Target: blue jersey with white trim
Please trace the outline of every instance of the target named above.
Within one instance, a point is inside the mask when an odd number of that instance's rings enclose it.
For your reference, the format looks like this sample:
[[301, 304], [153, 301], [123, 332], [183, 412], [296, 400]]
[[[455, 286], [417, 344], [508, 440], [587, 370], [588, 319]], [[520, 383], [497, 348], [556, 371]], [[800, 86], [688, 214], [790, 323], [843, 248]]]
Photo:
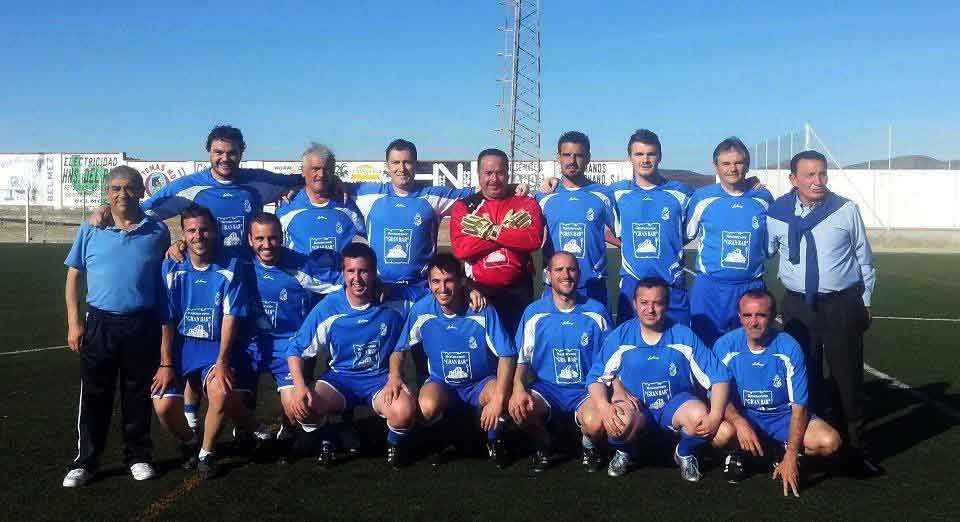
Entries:
[[315, 204], [310, 201], [305, 191], [301, 191], [290, 203], [279, 207], [276, 213], [283, 227], [285, 246], [292, 250], [307, 254], [318, 251], [331, 252], [338, 254], [353, 241], [354, 236], [366, 236], [364, 220], [354, 201], [349, 199], [345, 204], [332, 199], [323, 204]]
[[656, 344], [650, 345], [643, 340], [639, 320], [633, 319], [624, 323], [608, 334], [604, 341], [601, 357], [597, 358], [588, 378], [588, 383], [599, 382], [610, 385], [614, 379], [619, 378], [627, 390], [642, 401], [650, 409], [656, 410], [663, 407], [678, 393], [695, 391], [695, 383], [706, 389], [719, 382], [728, 382], [730, 377], [727, 369], [687, 326], [673, 323], [667, 327]]
[[700, 235], [700, 243], [698, 248], [697, 271], [726, 282], [746, 282], [762, 276], [767, 255], [767, 238], [766, 215], [773, 198], [769, 191], [764, 188], [749, 190], [741, 195], [730, 195], [719, 183], [696, 190], [687, 208], [686, 233], [688, 241]]
[[597, 183], [591, 183], [583, 187], [569, 188], [560, 183], [553, 194], [536, 193], [535, 197], [541, 207], [548, 233], [543, 248], [544, 259], [548, 259], [556, 250], [572, 253], [577, 259], [581, 270], [580, 286], [585, 287], [588, 280], [607, 277], [607, 264], [605, 234], [605, 228], [614, 229], [614, 217], [609, 188]]
[[726, 334], [718, 339], [713, 348], [714, 353], [729, 370], [735, 383], [735, 388], [731, 393], [731, 398], [740, 407], [762, 413], [774, 413], [790, 411], [792, 404], [807, 406], [808, 401], [807, 378], [804, 356], [800, 344], [784, 331], [774, 331], [770, 340], [762, 352], [758, 353], [752, 351], [748, 346], [744, 328], [739, 328]]
[[403, 319], [397, 311], [383, 305], [370, 303], [357, 309], [348, 302], [344, 289], [326, 297], [310, 312], [297, 332], [288, 342], [288, 356], [313, 357], [322, 352], [328, 352], [330, 356], [329, 366], [331, 371], [348, 375], [378, 376], [389, 372], [389, 358], [396, 346], [399, 335], [403, 327]]
[[580, 296], [572, 310], [561, 310], [556, 306], [551, 292], [545, 292], [543, 296], [529, 305], [525, 310], [518, 329], [516, 341], [519, 354], [517, 363], [529, 365], [535, 378], [564, 387], [583, 389], [588, 385], [587, 375], [601, 352], [603, 338], [612, 323], [605, 306], [594, 300]]
[[391, 183], [361, 183], [356, 185], [346, 184], [347, 191], [353, 192], [357, 206], [366, 218], [367, 234], [370, 245], [377, 255], [378, 273], [382, 281], [387, 283], [404, 282], [419, 282], [424, 280], [428, 262], [436, 252], [437, 234], [442, 216], [448, 213], [455, 202], [476, 193], [474, 188], [454, 189], [443, 187], [425, 186], [419, 187], [405, 196], [398, 195]]
[[619, 181], [611, 185], [610, 189], [613, 194], [617, 220], [615, 227], [615, 233], [622, 243], [621, 252], [621, 276], [629, 276], [637, 280], [649, 277], [658, 277], [675, 286], [683, 286], [683, 276], [684, 218], [693, 190], [685, 183], [667, 179], [661, 184], [648, 188], [638, 186], [633, 179]]
[[302, 183], [302, 177], [276, 174], [262, 169], [238, 169], [228, 182], [220, 181], [213, 177], [210, 168], [175, 180], [161, 188], [141, 204], [144, 211], [152, 218], [165, 220], [177, 215], [194, 203], [208, 208], [217, 221], [221, 245], [218, 250], [225, 257], [247, 256], [251, 253], [247, 240], [250, 217], [262, 211], [264, 203], [277, 200], [285, 191]]
[[[253, 280], [248, 283], [251, 296], [251, 307], [250, 314], [253, 319], [254, 335], [258, 338], [270, 338], [274, 340], [285, 340], [295, 334], [314, 305], [319, 301], [321, 296], [335, 292], [343, 288], [341, 283], [330, 284], [316, 277], [315, 258], [281, 247], [279, 262], [272, 266], [265, 265], [257, 259], [248, 265], [247, 276]], [[283, 349], [278, 355], [285, 356], [287, 350]], [[320, 269], [325, 272], [325, 266]]]
[[[248, 314], [248, 289], [237, 269], [242, 262], [235, 258], [216, 260], [203, 269], [195, 268], [188, 255], [184, 261], [178, 262], [171, 259], [164, 260], [162, 269], [167, 290], [170, 322], [175, 323], [178, 334], [183, 337], [211, 341], [220, 340], [224, 315], [243, 317]], [[207, 354], [198, 354], [187, 352], [180, 355], [181, 368], [196, 368], [198, 362], [195, 357], [206, 359]]]
[[489, 376], [496, 376], [499, 358], [516, 356], [516, 348], [504, 329], [497, 313], [491, 306], [486, 306], [483, 311], [478, 312], [468, 308], [459, 314], [446, 315], [434, 296], [430, 294], [416, 302], [408, 315], [397, 347], [398, 351], [406, 351], [421, 343], [426, 355], [430, 377], [453, 387], [457, 387], [475, 383]]

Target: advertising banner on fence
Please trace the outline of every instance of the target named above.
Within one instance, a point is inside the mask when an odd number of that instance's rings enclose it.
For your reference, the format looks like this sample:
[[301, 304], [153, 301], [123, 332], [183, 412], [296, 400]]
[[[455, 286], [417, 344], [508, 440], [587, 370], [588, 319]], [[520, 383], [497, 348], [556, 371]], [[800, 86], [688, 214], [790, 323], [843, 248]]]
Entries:
[[136, 169], [140, 172], [143, 177], [145, 189], [145, 198], [148, 198], [161, 188], [170, 182], [194, 172], [195, 162], [191, 161], [128, 161], [127, 165]]
[[123, 153], [63, 153], [61, 160], [61, 167], [62, 171], [60, 179], [62, 206], [72, 208], [98, 206], [103, 200], [103, 185], [107, 173], [114, 167], [124, 163]]
[[0, 205], [25, 205], [29, 193], [30, 205], [40, 205], [53, 206], [57, 203], [59, 172], [59, 154], [0, 154]]

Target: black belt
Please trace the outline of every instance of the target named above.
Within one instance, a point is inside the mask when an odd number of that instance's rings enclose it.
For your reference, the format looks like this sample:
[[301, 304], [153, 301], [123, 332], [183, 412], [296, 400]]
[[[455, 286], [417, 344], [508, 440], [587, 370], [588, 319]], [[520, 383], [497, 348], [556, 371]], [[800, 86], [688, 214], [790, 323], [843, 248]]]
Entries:
[[[865, 288], [862, 282], [859, 282], [845, 289], [837, 291], [824, 293], [818, 293], [817, 302], [824, 302], [845, 297], [852, 295], [861, 296]], [[785, 289], [786, 294], [801, 299], [805, 299], [805, 294], [802, 292], [797, 292], [787, 289]]]
[[88, 317], [91, 317], [103, 319], [116, 319], [120, 320], [138, 318], [146, 316], [152, 316], [155, 314], [155, 310], [151, 309], [140, 309], [130, 312], [122, 313], [118, 313], [101, 310], [92, 306], [88, 306]]

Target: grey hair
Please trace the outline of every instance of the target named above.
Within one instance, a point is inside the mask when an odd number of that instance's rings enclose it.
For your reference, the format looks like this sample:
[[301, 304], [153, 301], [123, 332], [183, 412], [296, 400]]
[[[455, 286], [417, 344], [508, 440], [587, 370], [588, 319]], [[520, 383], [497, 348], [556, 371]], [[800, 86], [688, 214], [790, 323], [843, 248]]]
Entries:
[[128, 179], [140, 188], [144, 188], [144, 182], [141, 173], [135, 168], [125, 165], [120, 165], [113, 168], [108, 172], [107, 179], [108, 184], [116, 178], [126, 178]]
[[750, 164], [750, 154], [748, 149], [742, 141], [737, 136], [732, 136], [725, 139], [717, 145], [713, 153], [713, 163], [717, 164], [719, 155], [732, 150], [738, 152], [743, 156], [748, 167]]
[[328, 147], [326, 145], [315, 142], [311, 142], [301, 155], [301, 160], [305, 159], [309, 156], [314, 155], [323, 160], [326, 164], [335, 163], [336, 161], [335, 153]]

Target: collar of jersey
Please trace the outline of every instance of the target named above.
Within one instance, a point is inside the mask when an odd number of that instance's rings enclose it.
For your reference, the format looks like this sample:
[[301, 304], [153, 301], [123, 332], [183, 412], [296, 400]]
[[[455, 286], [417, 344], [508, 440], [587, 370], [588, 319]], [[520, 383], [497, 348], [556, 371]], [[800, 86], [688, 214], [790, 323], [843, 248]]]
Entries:
[[203, 272], [206, 271], [212, 266], [213, 262], [211, 262], [205, 267], [201, 268], [197, 267], [193, 264], [192, 260], [189, 256], [188, 252], [186, 260], [191, 268], [194, 270]]

